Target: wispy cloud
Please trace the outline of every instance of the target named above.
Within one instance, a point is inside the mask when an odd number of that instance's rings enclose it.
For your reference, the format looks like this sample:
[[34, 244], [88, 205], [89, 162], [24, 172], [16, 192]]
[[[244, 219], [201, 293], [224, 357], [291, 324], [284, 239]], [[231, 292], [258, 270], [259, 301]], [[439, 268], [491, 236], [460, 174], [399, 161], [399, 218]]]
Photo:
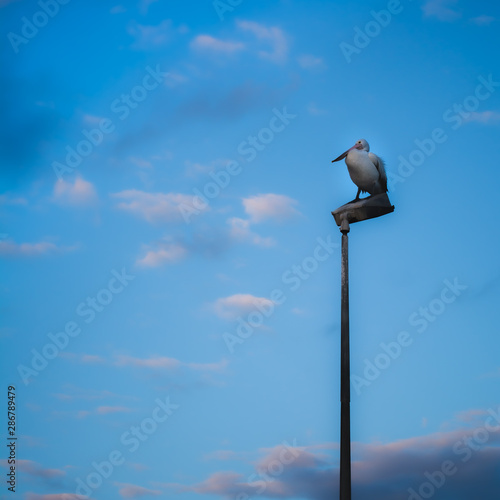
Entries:
[[191, 48], [197, 51], [217, 53], [230, 54], [243, 50], [245, 47], [244, 43], [228, 40], [222, 40], [206, 34], [201, 34], [194, 38], [191, 43]]
[[268, 193], [242, 199], [242, 201], [245, 211], [250, 217], [251, 221], [255, 223], [259, 223], [268, 220], [273, 220], [281, 222], [288, 220], [300, 214], [295, 207], [299, 202], [287, 196], [278, 194]]
[[470, 21], [479, 26], [485, 26], [489, 25], [495, 21], [496, 19], [495, 17], [487, 15], [482, 15], [470, 19]]
[[216, 171], [218, 169], [226, 167], [232, 160], [220, 158], [206, 163], [208, 164], [203, 164], [199, 162], [193, 162], [189, 160], [185, 160], [186, 172], [186, 177], [198, 177], [202, 175], [207, 175], [208, 173]]
[[274, 303], [269, 299], [263, 297], [259, 297], [249, 294], [237, 294], [217, 299], [213, 305], [213, 310], [218, 317], [231, 320], [235, 319], [239, 316], [244, 315], [256, 310], [259, 307], [268, 309], [274, 307]]
[[185, 366], [195, 371], [206, 372], [219, 373], [223, 373], [227, 367], [229, 363], [225, 358], [220, 361], [215, 363], [185, 363]]
[[275, 240], [271, 237], [262, 237], [250, 229], [251, 222], [252, 221], [236, 217], [232, 217], [227, 220], [230, 227], [230, 235], [232, 239], [242, 242], [249, 242], [257, 246], [268, 247], [275, 245]]
[[129, 366], [149, 368], [175, 369], [181, 366], [182, 363], [178, 360], [173, 358], [166, 357], [162, 357], [140, 358], [129, 356], [119, 355], [114, 364], [117, 366]]
[[113, 413], [129, 413], [133, 411], [132, 409], [127, 407], [121, 406], [100, 406], [95, 410], [97, 414], [101, 415], [105, 415]]
[[144, 158], [136, 157], [129, 157], [128, 160], [133, 164], [142, 169], [152, 169], [153, 167], [152, 162]]
[[140, 50], [148, 50], [157, 49], [165, 45], [172, 37], [174, 30], [172, 25], [172, 21], [167, 19], [163, 21], [158, 25], [143, 25], [136, 22], [130, 25], [127, 31], [135, 40], [132, 46], [133, 49]]
[[118, 355], [113, 363], [115, 366], [122, 367], [133, 366], [131, 367], [161, 370], [168, 370], [172, 371], [184, 368], [195, 371], [221, 373], [225, 370], [228, 365], [228, 361], [224, 359], [218, 362], [212, 363], [203, 363], [183, 362], [174, 358], [162, 356], [153, 356], [148, 358], [144, 358], [122, 355]]
[[159, 490], [153, 490], [143, 487], [131, 484], [125, 483], [114, 483], [118, 486], [120, 486], [119, 493], [122, 498], [138, 498], [148, 496], [158, 496], [163, 493]]
[[78, 495], [74, 493], [47, 494], [37, 494], [29, 492], [25, 495], [25, 500], [88, 500], [89, 497]]
[[310, 102], [307, 107], [307, 110], [310, 115], [314, 116], [318, 116], [326, 114], [327, 112], [326, 110], [319, 108], [315, 102]]
[[0, 195], [0, 205], [4, 205], [23, 206], [28, 204], [28, 202], [25, 198], [21, 197], [15, 197], [11, 195], [9, 194], [11, 193], [5, 193]]
[[16, 243], [10, 239], [5, 240], [0, 240], [0, 256], [11, 257], [36, 257], [44, 255], [59, 253], [63, 253], [75, 250], [77, 247], [59, 247], [53, 243], [45, 241], [34, 243]]
[[122, 5], [116, 5], [110, 9], [110, 13], [114, 15], [117, 14], [125, 13], [127, 11], [125, 7]]
[[105, 415], [117, 413], [130, 413], [135, 411], [134, 409], [120, 406], [102, 406], [89, 410], [80, 410], [72, 412], [62, 411], [64, 412], [53, 412], [53, 416], [58, 416], [62, 418], [66, 418], [70, 417], [80, 419], [84, 419], [91, 416], [99, 415]]
[[0, 0], [0, 7], [4, 7], [4, 6], [8, 5], [17, 1], [20, 1], [18, 0]]
[[144, 256], [138, 259], [136, 263], [138, 266], [148, 268], [153, 268], [168, 264], [173, 264], [183, 259], [188, 253], [187, 249], [179, 243], [171, 243], [168, 242], [157, 244], [157, 248], [153, 249], [147, 248]]
[[270, 237], [262, 237], [251, 229], [252, 225], [268, 221], [283, 222], [291, 219], [301, 213], [295, 207], [299, 202], [287, 196], [272, 193], [268, 193], [241, 199], [245, 212], [250, 217], [247, 219], [236, 217], [231, 217], [227, 221], [230, 227], [230, 235], [233, 240], [250, 243], [258, 246], [269, 247], [275, 245], [275, 240]]
[[[25, 474], [36, 477], [44, 479], [54, 479], [64, 477], [66, 474], [66, 472], [60, 469], [49, 469], [44, 467], [38, 463], [30, 460], [18, 459], [16, 461], [16, 465], [19, 470]], [[3, 467], [7, 467], [7, 460], [0, 461], [0, 462]]]
[[93, 184], [85, 180], [80, 176], [75, 178], [73, 183], [61, 178], [56, 181], [53, 191], [53, 201], [60, 204], [68, 206], [87, 206], [95, 204], [97, 200], [97, 194]]
[[[63, 392], [55, 393], [52, 395], [61, 401], [74, 401], [81, 400], [88, 401], [118, 399], [135, 399], [134, 397], [121, 395], [105, 390], [93, 390], [85, 389], [69, 384], [67, 384], [62, 387]], [[104, 362], [103, 358], [100, 359]]]
[[182, 204], [193, 208], [193, 196], [179, 193], [150, 193], [133, 189], [111, 194], [111, 196], [122, 201], [117, 204], [117, 208], [142, 218], [150, 223], [177, 222], [184, 221], [181, 210]]
[[142, 15], [146, 15], [148, 12], [150, 5], [151, 5], [159, 0], [141, 0], [139, 7], [139, 9]]
[[464, 122], [473, 122], [485, 124], [492, 124], [500, 122], [500, 112], [496, 111], [488, 110], [481, 112], [472, 112], [467, 116], [465, 117]]
[[305, 69], [322, 68], [325, 66], [323, 59], [320, 57], [309, 54], [303, 54], [298, 57], [297, 60], [300, 66]]
[[428, 0], [422, 7], [423, 12], [426, 17], [436, 17], [439, 21], [451, 22], [456, 20], [460, 18], [462, 14], [455, 7], [457, 0]]
[[237, 24], [238, 28], [252, 34], [261, 42], [269, 46], [266, 51], [261, 49], [257, 51], [259, 57], [272, 62], [281, 64], [287, 60], [288, 52], [288, 41], [283, 31], [278, 27], [269, 27], [259, 23], [250, 21], [239, 21]]

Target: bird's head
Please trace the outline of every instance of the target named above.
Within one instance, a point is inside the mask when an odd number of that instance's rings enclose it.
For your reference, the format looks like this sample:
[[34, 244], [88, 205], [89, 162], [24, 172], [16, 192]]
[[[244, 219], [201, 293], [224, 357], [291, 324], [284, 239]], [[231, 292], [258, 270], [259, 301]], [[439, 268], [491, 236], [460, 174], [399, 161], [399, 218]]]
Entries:
[[367, 152], [371, 151], [368, 143], [365, 139], [361, 139], [356, 142], [355, 147], [356, 149], [363, 150]]
[[345, 158], [351, 150], [355, 149], [362, 150], [369, 152], [369, 146], [368, 142], [364, 139], [360, 139], [350, 148], [341, 155], [332, 161], [332, 162], [336, 162]]

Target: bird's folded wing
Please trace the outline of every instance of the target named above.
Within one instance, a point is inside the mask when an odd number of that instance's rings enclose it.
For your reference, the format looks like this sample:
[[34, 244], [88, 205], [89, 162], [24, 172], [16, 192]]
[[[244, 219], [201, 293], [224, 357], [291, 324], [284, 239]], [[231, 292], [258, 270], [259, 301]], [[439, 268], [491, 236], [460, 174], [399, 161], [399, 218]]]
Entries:
[[379, 173], [380, 177], [380, 183], [384, 190], [387, 191], [387, 178], [385, 168], [385, 164], [383, 160], [372, 152], [369, 152], [368, 155], [370, 159], [376, 167]]

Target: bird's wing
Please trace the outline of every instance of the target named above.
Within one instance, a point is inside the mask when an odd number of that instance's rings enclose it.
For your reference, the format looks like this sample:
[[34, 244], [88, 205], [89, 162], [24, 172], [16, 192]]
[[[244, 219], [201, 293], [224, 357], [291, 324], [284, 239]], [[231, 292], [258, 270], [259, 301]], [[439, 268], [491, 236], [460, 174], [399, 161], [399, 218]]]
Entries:
[[383, 160], [372, 152], [369, 152], [368, 155], [370, 159], [376, 167], [379, 173], [380, 177], [380, 183], [385, 193], [387, 190], [387, 178], [385, 168], [385, 164]]

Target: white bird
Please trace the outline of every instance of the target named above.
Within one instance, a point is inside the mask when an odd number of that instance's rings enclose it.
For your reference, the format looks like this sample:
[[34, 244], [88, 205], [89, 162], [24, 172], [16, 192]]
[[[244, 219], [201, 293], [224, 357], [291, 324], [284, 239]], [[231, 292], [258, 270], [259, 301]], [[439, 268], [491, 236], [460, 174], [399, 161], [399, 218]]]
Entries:
[[365, 139], [360, 139], [349, 149], [333, 161], [334, 162], [345, 159], [349, 174], [353, 182], [358, 188], [358, 192], [354, 201], [359, 200], [360, 193], [368, 192], [371, 195], [379, 194], [387, 192], [387, 178], [385, 170], [385, 165], [382, 159], [373, 153], [369, 152], [370, 148], [368, 143]]

